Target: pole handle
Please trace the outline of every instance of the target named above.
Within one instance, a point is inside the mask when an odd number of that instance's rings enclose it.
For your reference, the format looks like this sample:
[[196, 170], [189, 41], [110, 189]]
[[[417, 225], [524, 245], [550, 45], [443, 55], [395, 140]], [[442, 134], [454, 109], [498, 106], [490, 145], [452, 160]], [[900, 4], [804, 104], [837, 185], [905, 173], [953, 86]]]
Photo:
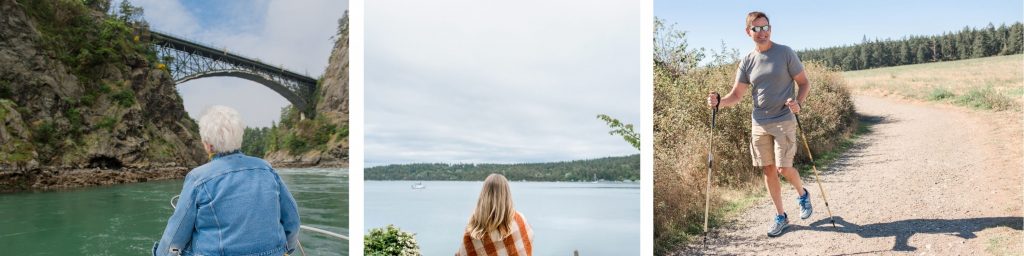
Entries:
[[718, 108], [721, 103], [721, 97], [719, 93], [715, 92], [711, 92], [712, 96], [713, 94], [715, 99], [716, 99], [716, 103], [713, 107], [716, 112]]

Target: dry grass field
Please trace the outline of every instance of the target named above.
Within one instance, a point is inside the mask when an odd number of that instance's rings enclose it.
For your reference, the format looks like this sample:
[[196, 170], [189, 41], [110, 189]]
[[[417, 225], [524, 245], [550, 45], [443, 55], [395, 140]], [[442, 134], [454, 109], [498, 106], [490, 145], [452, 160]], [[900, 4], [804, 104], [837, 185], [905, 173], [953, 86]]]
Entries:
[[980, 109], [1001, 111], [1006, 110], [1019, 112], [1024, 104], [1024, 55], [1011, 55], [954, 61], [911, 65], [843, 72], [843, 76], [846, 80], [849, 87], [857, 93], [881, 96], [895, 96], [912, 99], [943, 102]]

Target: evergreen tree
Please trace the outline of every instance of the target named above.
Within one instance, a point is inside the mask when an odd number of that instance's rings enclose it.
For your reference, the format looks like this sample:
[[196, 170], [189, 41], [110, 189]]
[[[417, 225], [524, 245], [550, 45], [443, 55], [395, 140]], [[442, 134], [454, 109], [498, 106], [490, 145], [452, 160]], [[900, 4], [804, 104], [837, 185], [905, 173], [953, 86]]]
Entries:
[[864, 34], [861, 43], [855, 45], [832, 47], [799, 51], [798, 54], [803, 61], [820, 61], [843, 70], [856, 70], [890, 66], [985, 57], [997, 55], [1004, 55], [1024, 53], [1024, 24], [1018, 22], [1008, 26], [1002, 23], [998, 28], [991, 24], [983, 28], [975, 29], [964, 27], [961, 31], [943, 33], [942, 35], [928, 36], [911, 36], [896, 40], [886, 39], [882, 40], [878, 39], [871, 41]]

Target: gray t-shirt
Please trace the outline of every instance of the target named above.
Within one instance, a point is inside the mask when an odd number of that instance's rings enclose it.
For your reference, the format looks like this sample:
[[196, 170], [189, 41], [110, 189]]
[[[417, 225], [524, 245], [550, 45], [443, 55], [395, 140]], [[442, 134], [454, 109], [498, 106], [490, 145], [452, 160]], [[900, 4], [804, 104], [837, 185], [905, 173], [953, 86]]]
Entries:
[[763, 125], [795, 119], [792, 113], [785, 105], [787, 98], [795, 98], [794, 83], [793, 76], [803, 72], [804, 68], [796, 54], [790, 47], [772, 42], [771, 48], [764, 52], [753, 51], [742, 59], [738, 68], [736, 82], [751, 84], [752, 88], [753, 105], [752, 118], [755, 124]]

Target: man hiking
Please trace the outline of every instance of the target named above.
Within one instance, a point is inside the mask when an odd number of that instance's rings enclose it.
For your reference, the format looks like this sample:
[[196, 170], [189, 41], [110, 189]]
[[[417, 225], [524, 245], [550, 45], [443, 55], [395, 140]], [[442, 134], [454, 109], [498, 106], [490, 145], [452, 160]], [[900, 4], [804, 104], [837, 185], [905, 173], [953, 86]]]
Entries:
[[[797, 147], [795, 113], [800, 113], [800, 105], [808, 97], [810, 86], [802, 65], [796, 54], [790, 47], [770, 41], [771, 28], [767, 14], [755, 11], [748, 14], [746, 18], [746, 34], [755, 42], [755, 48], [740, 61], [734, 86], [729, 93], [719, 99], [716, 92], [709, 94], [707, 101], [710, 107], [727, 107], [737, 104], [744, 97], [744, 93], [753, 85], [752, 100], [753, 104], [751, 136], [751, 152], [754, 166], [762, 166], [766, 185], [776, 209], [776, 216], [773, 224], [768, 233], [769, 238], [781, 235], [789, 222], [781, 201], [779, 173], [797, 190], [801, 219], [807, 219], [813, 212], [808, 191], [802, 186], [799, 174], [793, 166], [793, 160]], [[796, 99], [792, 98], [794, 81], [799, 88]]]

